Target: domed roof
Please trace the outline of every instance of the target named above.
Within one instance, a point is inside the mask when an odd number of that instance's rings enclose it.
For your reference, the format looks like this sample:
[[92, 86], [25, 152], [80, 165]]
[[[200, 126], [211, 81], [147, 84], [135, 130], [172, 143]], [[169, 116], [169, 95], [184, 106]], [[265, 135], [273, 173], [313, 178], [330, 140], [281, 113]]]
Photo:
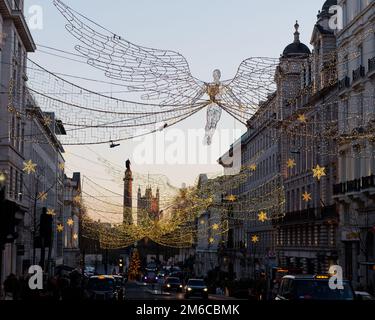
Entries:
[[322, 11], [324, 11], [328, 12], [331, 6], [337, 5], [337, 0], [326, 0], [324, 4], [323, 3]]
[[294, 42], [290, 44], [284, 49], [283, 53], [283, 57], [296, 57], [303, 56], [311, 54], [311, 52], [309, 48], [304, 44], [300, 42], [299, 36], [300, 34], [298, 30], [299, 30], [299, 26], [298, 21], [296, 21], [295, 28], [296, 30], [294, 34]]
[[285, 56], [292, 56], [307, 55], [311, 54], [311, 52], [309, 48], [304, 44], [300, 42], [298, 43], [292, 43], [290, 44], [284, 49], [283, 54]]

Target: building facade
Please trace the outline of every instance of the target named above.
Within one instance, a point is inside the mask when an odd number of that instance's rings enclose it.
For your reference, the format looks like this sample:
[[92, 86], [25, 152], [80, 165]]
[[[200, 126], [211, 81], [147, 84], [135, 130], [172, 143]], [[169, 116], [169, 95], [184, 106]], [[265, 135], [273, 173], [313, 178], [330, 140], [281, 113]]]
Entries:
[[[26, 214], [28, 198], [24, 196], [24, 182], [23, 163], [25, 159], [25, 145], [24, 138], [26, 125], [24, 116], [26, 108], [26, 84], [27, 78], [26, 73], [27, 53], [35, 51], [36, 47], [23, 15], [23, 1], [4, 0], [0, 2], [0, 33], [1, 37], [0, 46], [0, 82], [4, 92], [9, 89], [9, 94], [2, 94], [0, 98], [0, 170], [6, 174], [7, 179], [5, 196], [10, 206], [5, 210], [10, 217], [9, 221], [19, 226]], [[23, 249], [15, 239], [20, 232], [17, 227], [13, 233], [14, 237], [7, 237], [7, 243], [2, 243], [0, 250], [1, 259], [0, 268], [0, 284], [4, 277], [11, 273], [22, 273], [22, 265], [19, 253], [23, 253]]]
[[[329, 27], [329, 20], [333, 14], [328, 13], [329, 8], [325, 3], [318, 15], [318, 20], [314, 28], [311, 42], [313, 53], [299, 40], [298, 22], [295, 26], [296, 30], [294, 42], [286, 47], [280, 60], [280, 64], [276, 73], [277, 89], [280, 100], [281, 168], [286, 200], [285, 216], [273, 222], [277, 231], [277, 250], [279, 266], [286, 268], [298, 269], [307, 274], [327, 273], [330, 266], [338, 263], [337, 238], [338, 212], [333, 199], [332, 186], [336, 182], [337, 168], [337, 154], [336, 145], [338, 112], [337, 105], [336, 41], [334, 33]], [[315, 174], [317, 168], [324, 168], [321, 177]]]
[[81, 261], [80, 248], [80, 218], [82, 214], [81, 209], [82, 204], [81, 177], [80, 173], [77, 172], [73, 174], [72, 178], [65, 176], [64, 183], [64, 209], [63, 224], [66, 226], [63, 235], [64, 236], [63, 243], [63, 265], [75, 268], [80, 265]]
[[153, 193], [151, 186], [150, 186], [145, 189], [145, 193], [142, 197], [141, 188], [138, 188], [137, 197], [137, 224], [140, 225], [143, 223], [147, 223], [147, 221], [155, 221], [159, 219], [160, 209], [159, 210], [160, 204], [160, 193], [157, 187], [155, 197]]
[[[24, 184], [25, 188], [24, 195], [27, 199], [28, 209], [28, 213], [23, 222], [23, 229], [20, 235], [20, 241], [24, 249], [24, 253], [22, 257], [23, 273], [27, 272], [29, 266], [37, 264], [44, 265], [46, 272], [52, 272], [55, 267], [63, 264], [63, 240], [64, 236], [63, 232], [58, 232], [57, 225], [64, 223], [64, 175], [65, 161], [63, 157], [64, 150], [57, 136], [66, 134], [64, 127], [54, 114], [43, 112], [36, 104], [32, 97], [28, 95], [27, 102], [27, 112], [29, 120], [26, 122], [25, 131], [26, 138], [25, 143], [25, 163], [29, 162], [35, 165], [35, 170], [31, 172], [25, 172]], [[51, 217], [51, 240], [47, 247], [41, 242], [43, 230], [41, 218], [44, 211]], [[43, 259], [42, 254], [43, 250], [47, 253]]]
[[375, 113], [374, 109], [375, 101], [375, 2], [371, 0], [353, 1], [337, 1], [343, 9], [343, 29], [337, 33], [339, 86], [339, 131], [340, 135], [339, 148], [338, 181], [334, 188], [334, 195], [340, 214], [340, 263], [344, 270], [344, 275], [353, 281], [355, 286], [365, 288], [373, 292], [375, 287], [375, 193], [375, 147], [374, 133]]
[[[221, 196], [217, 195], [212, 205], [199, 215], [199, 217], [196, 223], [197, 235], [195, 251], [195, 259], [194, 270], [196, 275], [201, 276], [207, 275], [210, 271], [214, 270], [220, 266], [219, 251], [219, 247], [222, 240], [222, 235], [215, 232], [214, 225], [222, 226], [222, 217], [220, 209], [219, 207], [221, 203]], [[198, 181], [198, 187], [201, 191], [208, 184], [215, 186], [215, 181], [208, 179], [207, 174], [200, 174]]]

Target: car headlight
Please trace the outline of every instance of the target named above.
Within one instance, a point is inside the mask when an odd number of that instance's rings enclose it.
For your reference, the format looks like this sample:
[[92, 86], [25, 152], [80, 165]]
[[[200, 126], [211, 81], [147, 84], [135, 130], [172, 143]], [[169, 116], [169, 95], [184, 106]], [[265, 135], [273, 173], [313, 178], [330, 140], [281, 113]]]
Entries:
[[178, 287], [183, 288], [183, 286], [181, 285]]
[[169, 284], [167, 284], [167, 287], [170, 288], [172, 286]]
[[187, 289], [188, 291], [192, 291], [192, 288], [188, 287]]
[[204, 288], [203, 291], [206, 292], [209, 290], [206, 288]]

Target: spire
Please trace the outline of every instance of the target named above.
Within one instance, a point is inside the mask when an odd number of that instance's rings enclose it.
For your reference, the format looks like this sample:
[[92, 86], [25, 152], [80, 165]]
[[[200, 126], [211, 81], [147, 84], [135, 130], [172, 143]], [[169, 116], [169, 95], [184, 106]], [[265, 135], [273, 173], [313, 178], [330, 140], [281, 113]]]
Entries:
[[300, 27], [298, 23], [298, 21], [297, 20], [295, 25], [294, 25], [296, 32], [295, 30], [294, 37], [294, 43], [300, 43], [300, 38], [299, 27]]

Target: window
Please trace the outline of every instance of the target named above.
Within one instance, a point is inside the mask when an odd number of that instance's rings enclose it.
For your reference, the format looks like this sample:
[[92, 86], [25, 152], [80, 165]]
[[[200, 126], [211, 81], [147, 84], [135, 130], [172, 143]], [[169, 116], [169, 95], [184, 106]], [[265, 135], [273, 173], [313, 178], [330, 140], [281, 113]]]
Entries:
[[357, 50], [358, 56], [358, 64], [357, 62], [358, 67], [362, 66], [364, 65], [363, 50], [363, 46], [364, 45], [360, 44], [357, 49], [358, 51]]
[[15, 199], [18, 200], [19, 194], [19, 173], [16, 169], [15, 176]]

